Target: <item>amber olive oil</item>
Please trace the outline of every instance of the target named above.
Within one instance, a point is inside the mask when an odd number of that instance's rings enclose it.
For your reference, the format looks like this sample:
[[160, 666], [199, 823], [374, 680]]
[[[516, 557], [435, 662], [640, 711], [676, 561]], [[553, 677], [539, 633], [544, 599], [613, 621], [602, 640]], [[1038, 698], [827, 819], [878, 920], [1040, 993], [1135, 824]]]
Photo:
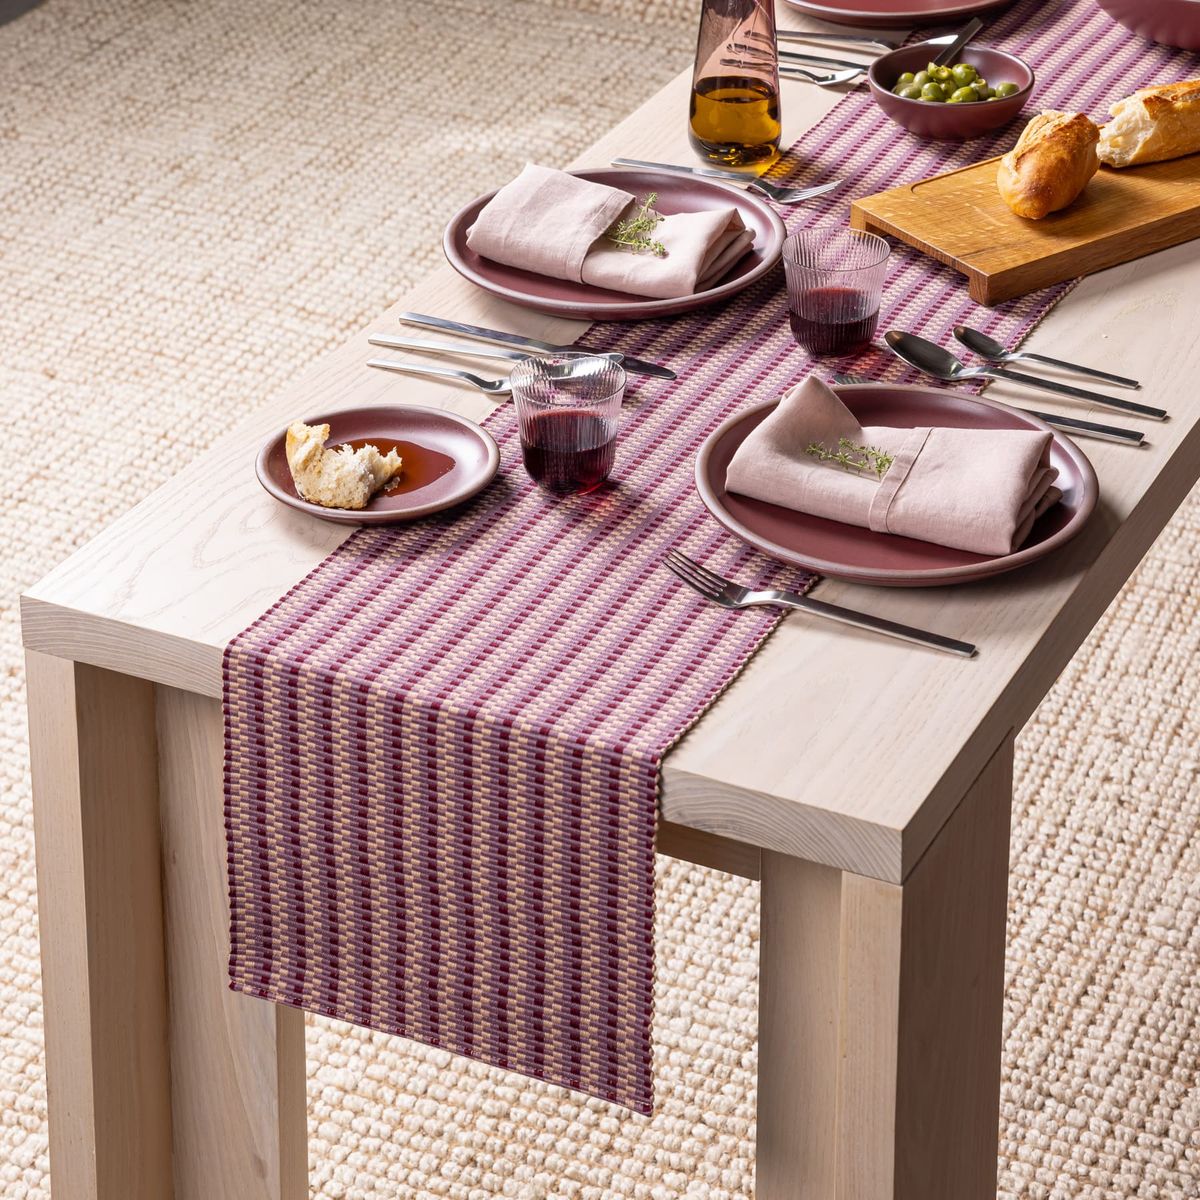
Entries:
[[766, 80], [751, 77], [711, 76], [699, 80], [693, 88], [689, 116], [690, 139], [693, 147], [710, 160], [731, 166], [767, 165], [778, 156], [781, 131], [779, 92]]

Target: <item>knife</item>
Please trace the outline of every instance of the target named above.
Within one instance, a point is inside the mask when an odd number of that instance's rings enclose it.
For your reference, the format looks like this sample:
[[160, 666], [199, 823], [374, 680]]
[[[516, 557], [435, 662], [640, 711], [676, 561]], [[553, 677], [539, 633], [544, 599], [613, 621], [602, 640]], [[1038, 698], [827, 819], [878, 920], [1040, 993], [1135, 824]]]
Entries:
[[[1127, 428], [1098, 423], [1076, 418], [1024, 408], [1019, 408], [1049, 425], [1069, 432], [1124, 444], [1140, 446], [1144, 444], [1145, 436], [1143, 432]], [[871, 384], [877, 382], [862, 376], [846, 373], [835, 373], [832, 378], [834, 383], [841, 385]]]
[[[404, 349], [502, 360], [515, 363], [530, 357], [529, 353], [515, 348], [510, 350], [495, 346], [460, 343], [426, 341], [421, 339], [400, 337], [383, 334], [373, 334], [368, 337], [369, 344], [393, 349]], [[601, 355], [619, 365], [623, 365], [623, 355], [618, 352], [606, 352]]]
[[[584, 345], [557, 345], [521, 335], [465, 324], [426, 314], [404, 312], [399, 315], [400, 322], [438, 329], [482, 341], [517, 347], [542, 353], [609, 353], [604, 351], [596, 351]], [[677, 378], [676, 373], [661, 365], [624, 355], [624, 366], [629, 372], [672, 381]]]

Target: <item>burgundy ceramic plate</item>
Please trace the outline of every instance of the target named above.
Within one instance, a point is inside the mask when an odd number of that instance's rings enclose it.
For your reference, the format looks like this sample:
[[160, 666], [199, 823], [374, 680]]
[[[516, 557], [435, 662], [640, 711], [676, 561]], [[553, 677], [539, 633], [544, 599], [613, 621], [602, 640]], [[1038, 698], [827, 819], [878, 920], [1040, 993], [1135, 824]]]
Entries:
[[801, 12], [835, 23], [864, 27], [909, 27], [941, 23], [1007, 6], [1013, 0], [784, 0], [789, 6]]
[[666, 215], [734, 206], [748, 227], [755, 232], [754, 244], [717, 287], [680, 299], [647, 299], [571, 281], [563, 281], [495, 263], [472, 252], [466, 244], [467, 231], [494, 192], [472, 201], [451, 218], [442, 243], [448, 261], [460, 274], [483, 289], [519, 305], [544, 313], [596, 320], [632, 320], [658, 318], [688, 312], [725, 299], [753, 284], [778, 262], [787, 232], [780, 218], [765, 200], [719, 181], [633, 168], [602, 168], [571, 172], [582, 178], [620, 188], [638, 196], [657, 192], [656, 210]]
[[[696, 483], [700, 496], [717, 520], [742, 540], [776, 558], [826, 575], [882, 586], [926, 586], [971, 582], [1017, 568], [1047, 555], [1079, 532], [1095, 506], [1099, 488], [1092, 466], [1077, 446], [1056, 432], [1050, 455], [1064, 499], [1039, 518], [1023, 548], [1007, 556], [987, 557], [804, 514], [725, 491], [727, 465], [740, 443], [778, 404], [774, 400], [734, 415], [713, 432], [702, 446], [696, 461]], [[1034, 417], [1008, 406], [964, 393], [898, 385], [864, 384], [833, 389], [863, 425], [906, 427], [927, 426], [1054, 431]]]
[[330, 424], [329, 447], [346, 442], [371, 441], [384, 451], [395, 445], [404, 461], [404, 468], [397, 487], [375, 496], [365, 510], [330, 509], [300, 499], [286, 461], [285, 430], [270, 439], [258, 453], [255, 472], [262, 486], [280, 502], [324, 520], [353, 525], [391, 524], [413, 520], [455, 506], [481, 491], [497, 474], [500, 458], [496, 443], [486, 431], [468, 419], [443, 410], [416, 406], [371, 406], [305, 418], [307, 424]]
[[1200, 0], [1097, 0], [1098, 5], [1124, 26], [1143, 37], [1162, 44], [1200, 52]]

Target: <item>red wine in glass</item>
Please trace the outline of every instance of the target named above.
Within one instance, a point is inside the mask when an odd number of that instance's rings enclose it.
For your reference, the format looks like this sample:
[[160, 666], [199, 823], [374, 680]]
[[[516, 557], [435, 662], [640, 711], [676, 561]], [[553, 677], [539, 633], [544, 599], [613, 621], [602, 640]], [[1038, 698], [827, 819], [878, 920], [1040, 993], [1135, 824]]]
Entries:
[[543, 412], [524, 416], [520, 423], [520, 434], [525, 468], [533, 480], [551, 493], [562, 495], [592, 491], [607, 479], [614, 465], [618, 424], [593, 412], [569, 410]]
[[813, 355], [844, 355], [863, 349], [869, 344], [878, 324], [878, 301], [867, 293], [851, 288], [830, 286], [805, 291], [795, 298], [789, 313], [790, 325], [796, 341]]

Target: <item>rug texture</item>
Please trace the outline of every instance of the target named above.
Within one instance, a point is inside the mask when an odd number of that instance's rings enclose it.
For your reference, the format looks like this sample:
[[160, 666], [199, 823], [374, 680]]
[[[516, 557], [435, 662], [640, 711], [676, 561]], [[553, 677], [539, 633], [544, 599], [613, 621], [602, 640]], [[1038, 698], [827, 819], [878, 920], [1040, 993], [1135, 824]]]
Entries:
[[[31, 820], [15, 595], [205, 446], [213, 430], [271, 394], [437, 263], [443, 216], [529, 159], [564, 163], [689, 61], [697, 0], [446, 0], [436, 5], [390, 0], [206, 0], [49, 0], [0, 29], [0, 385], [9, 426], [0, 453], [3, 672], [0, 705], [0, 1198], [47, 1200], [49, 1189]], [[1000, 1196], [1043, 1200], [1200, 1198], [1200, 629], [1196, 581], [1200, 504], [1193, 495], [1020, 738], [1014, 830], [1001, 1127]], [[656, 1116], [645, 1119], [386, 1036], [318, 1020], [308, 1025], [313, 1194], [316, 1198], [731, 1198], [752, 1196], [758, 890], [716, 873], [664, 861], [659, 868]]]

